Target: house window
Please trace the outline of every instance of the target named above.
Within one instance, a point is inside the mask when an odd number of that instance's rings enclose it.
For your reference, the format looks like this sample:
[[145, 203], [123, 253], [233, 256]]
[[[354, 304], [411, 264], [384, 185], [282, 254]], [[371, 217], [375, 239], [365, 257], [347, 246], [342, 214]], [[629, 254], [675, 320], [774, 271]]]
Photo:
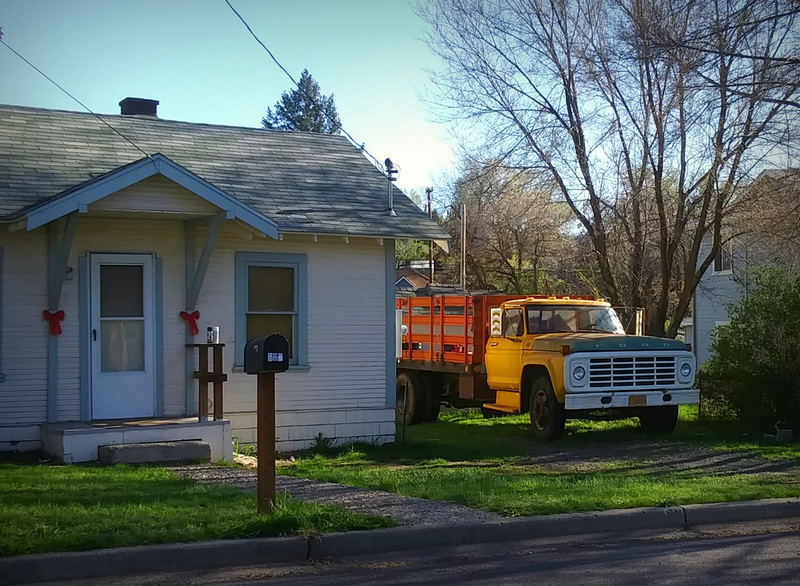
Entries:
[[714, 267], [713, 274], [728, 274], [732, 272], [733, 249], [731, 240], [729, 240], [722, 244], [714, 260]]
[[276, 333], [283, 335], [289, 343], [290, 366], [305, 366], [307, 362], [307, 275], [307, 256], [298, 254], [252, 253], [236, 253], [236, 366], [242, 366], [244, 346], [247, 340]]

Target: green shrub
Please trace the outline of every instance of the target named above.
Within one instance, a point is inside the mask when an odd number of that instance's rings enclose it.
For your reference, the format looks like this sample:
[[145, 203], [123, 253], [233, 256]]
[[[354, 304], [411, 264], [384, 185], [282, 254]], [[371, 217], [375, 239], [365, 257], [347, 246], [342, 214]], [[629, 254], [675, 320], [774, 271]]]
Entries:
[[747, 427], [767, 431], [773, 431], [776, 424], [790, 427], [800, 433], [800, 272], [792, 268], [772, 267], [755, 272], [755, 289], [738, 305], [730, 309], [730, 325], [718, 329], [712, 344], [713, 357], [704, 367], [704, 391], [711, 402], [721, 409], [730, 408]]

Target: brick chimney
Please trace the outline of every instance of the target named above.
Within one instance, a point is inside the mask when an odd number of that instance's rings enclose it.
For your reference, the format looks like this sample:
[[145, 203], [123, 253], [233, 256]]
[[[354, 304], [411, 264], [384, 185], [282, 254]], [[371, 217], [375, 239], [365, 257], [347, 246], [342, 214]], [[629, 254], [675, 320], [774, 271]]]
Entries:
[[157, 115], [157, 107], [160, 101], [156, 100], [128, 97], [119, 102], [122, 115], [146, 115], [156, 117]]

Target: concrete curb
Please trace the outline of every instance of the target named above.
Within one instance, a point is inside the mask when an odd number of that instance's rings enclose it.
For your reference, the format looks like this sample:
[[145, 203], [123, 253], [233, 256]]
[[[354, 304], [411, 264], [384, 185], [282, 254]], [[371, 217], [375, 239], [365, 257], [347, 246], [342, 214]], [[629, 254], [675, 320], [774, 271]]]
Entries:
[[74, 552], [20, 556], [0, 559], [0, 584], [6, 585], [118, 576], [141, 573], [188, 571], [230, 566], [266, 563], [303, 562], [308, 559], [308, 537], [290, 537], [286, 538], [265, 538], [156, 545]]
[[782, 518], [800, 518], [800, 498], [791, 498], [659, 508], [655, 507], [543, 516], [510, 518], [499, 521], [451, 525], [409, 526], [356, 532], [334, 533], [311, 537], [266, 538], [158, 545], [76, 552], [0, 558], [0, 585], [108, 577], [140, 573], [172, 572], [271, 563], [299, 563], [307, 560], [481, 543], [607, 532], [687, 529], [694, 526]]

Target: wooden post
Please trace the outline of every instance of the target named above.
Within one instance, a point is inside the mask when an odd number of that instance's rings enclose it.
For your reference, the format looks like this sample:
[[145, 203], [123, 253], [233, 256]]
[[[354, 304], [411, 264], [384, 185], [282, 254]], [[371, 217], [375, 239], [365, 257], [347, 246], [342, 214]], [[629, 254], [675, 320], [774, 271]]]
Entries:
[[[224, 416], [223, 409], [223, 378], [217, 376], [213, 381], [213, 400], [214, 420], [222, 420]], [[223, 364], [222, 345], [213, 345], [213, 373], [216, 375], [223, 373]], [[226, 379], [228, 377], [224, 375]]]
[[257, 476], [257, 507], [258, 513], [264, 513], [271, 512], [275, 503], [276, 490], [275, 483], [276, 471], [275, 448], [276, 423], [275, 408], [275, 373], [258, 373], [257, 378], [257, 457], [258, 461]]
[[[208, 376], [198, 378], [198, 417], [200, 421], [208, 421]], [[208, 347], [199, 345], [199, 373], [206, 376], [209, 372], [208, 367]]]

